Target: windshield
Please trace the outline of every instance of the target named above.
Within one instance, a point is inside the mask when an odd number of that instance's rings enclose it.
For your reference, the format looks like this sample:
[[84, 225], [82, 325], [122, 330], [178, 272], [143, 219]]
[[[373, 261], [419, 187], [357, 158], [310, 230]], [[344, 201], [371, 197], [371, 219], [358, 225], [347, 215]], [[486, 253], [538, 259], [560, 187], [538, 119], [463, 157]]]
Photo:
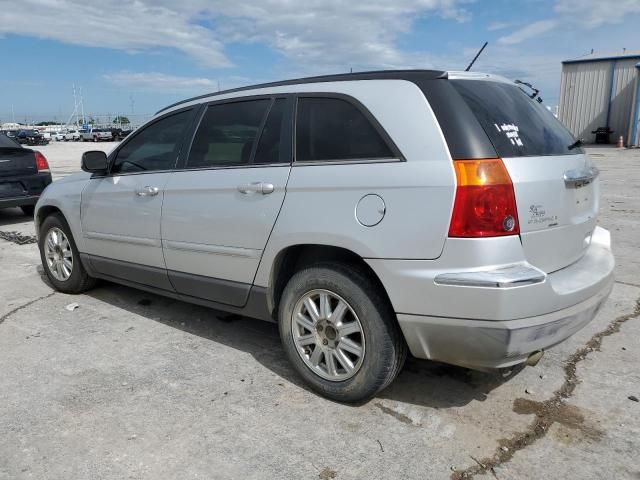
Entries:
[[578, 154], [584, 151], [574, 144], [576, 140], [543, 104], [536, 101], [514, 84], [493, 81], [477, 80], [451, 80], [453, 86], [471, 109], [491, 141], [498, 155], [504, 158], [511, 157]]

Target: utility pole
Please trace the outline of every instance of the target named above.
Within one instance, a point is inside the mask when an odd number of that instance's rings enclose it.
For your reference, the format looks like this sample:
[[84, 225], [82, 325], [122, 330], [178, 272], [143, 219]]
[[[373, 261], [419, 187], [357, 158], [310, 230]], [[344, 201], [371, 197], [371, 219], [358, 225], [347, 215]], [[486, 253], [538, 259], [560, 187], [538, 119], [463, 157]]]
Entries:
[[80, 102], [82, 118], [82, 124], [84, 125], [86, 122], [84, 108], [82, 92], [82, 87], [80, 87]]

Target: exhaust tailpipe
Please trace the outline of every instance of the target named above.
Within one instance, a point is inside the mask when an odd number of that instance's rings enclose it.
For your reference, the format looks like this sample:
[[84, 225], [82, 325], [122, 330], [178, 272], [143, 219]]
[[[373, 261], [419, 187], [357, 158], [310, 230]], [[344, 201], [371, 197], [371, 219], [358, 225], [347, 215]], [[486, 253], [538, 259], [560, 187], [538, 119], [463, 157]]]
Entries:
[[525, 362], [526, 365], [531, 366], [536, 366], [543, 356], [544, 354], [544, 350], [540, 350], [533, 353], [529, 355], [529, 356]]

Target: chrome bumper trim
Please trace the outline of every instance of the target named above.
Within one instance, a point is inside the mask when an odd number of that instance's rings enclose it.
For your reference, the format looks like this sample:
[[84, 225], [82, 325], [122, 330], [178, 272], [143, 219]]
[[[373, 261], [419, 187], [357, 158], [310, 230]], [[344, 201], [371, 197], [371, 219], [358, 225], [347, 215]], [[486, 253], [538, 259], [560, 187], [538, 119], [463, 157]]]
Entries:
[[483, 270], [466, 272], [446, 273], [440, 274], [435, 277], [434, 282], [438, 285], [494, 288], [509, 288], [540, 283], [544, 282], [547, 277], [545, 273], [526, 262], [522, 262], [489, 270]]

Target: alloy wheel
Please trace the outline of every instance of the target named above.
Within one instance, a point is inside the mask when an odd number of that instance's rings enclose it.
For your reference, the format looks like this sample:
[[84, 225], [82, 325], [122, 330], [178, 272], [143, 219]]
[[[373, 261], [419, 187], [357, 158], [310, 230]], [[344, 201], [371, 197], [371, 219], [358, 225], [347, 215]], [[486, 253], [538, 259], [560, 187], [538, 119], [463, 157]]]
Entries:
[[59, 281], [64, 281], [68, 280], [72, 273], [73, 269], [73, 254], [69, 240], [61, 229], [54, 227], [49, 230], [46, 236], [44, 244], [46, 264], [53, 277]]
[[318, 289], [305, 293], [298, 301], [293, 310], [291, 326], [296, 349], [306, 366], [319, 376], [330, 381], [342, 381], [353, 377], [361, 367], [365, 354], [365, 337], [361, 323], [353, 309], [342, 297], [328, 290]]

